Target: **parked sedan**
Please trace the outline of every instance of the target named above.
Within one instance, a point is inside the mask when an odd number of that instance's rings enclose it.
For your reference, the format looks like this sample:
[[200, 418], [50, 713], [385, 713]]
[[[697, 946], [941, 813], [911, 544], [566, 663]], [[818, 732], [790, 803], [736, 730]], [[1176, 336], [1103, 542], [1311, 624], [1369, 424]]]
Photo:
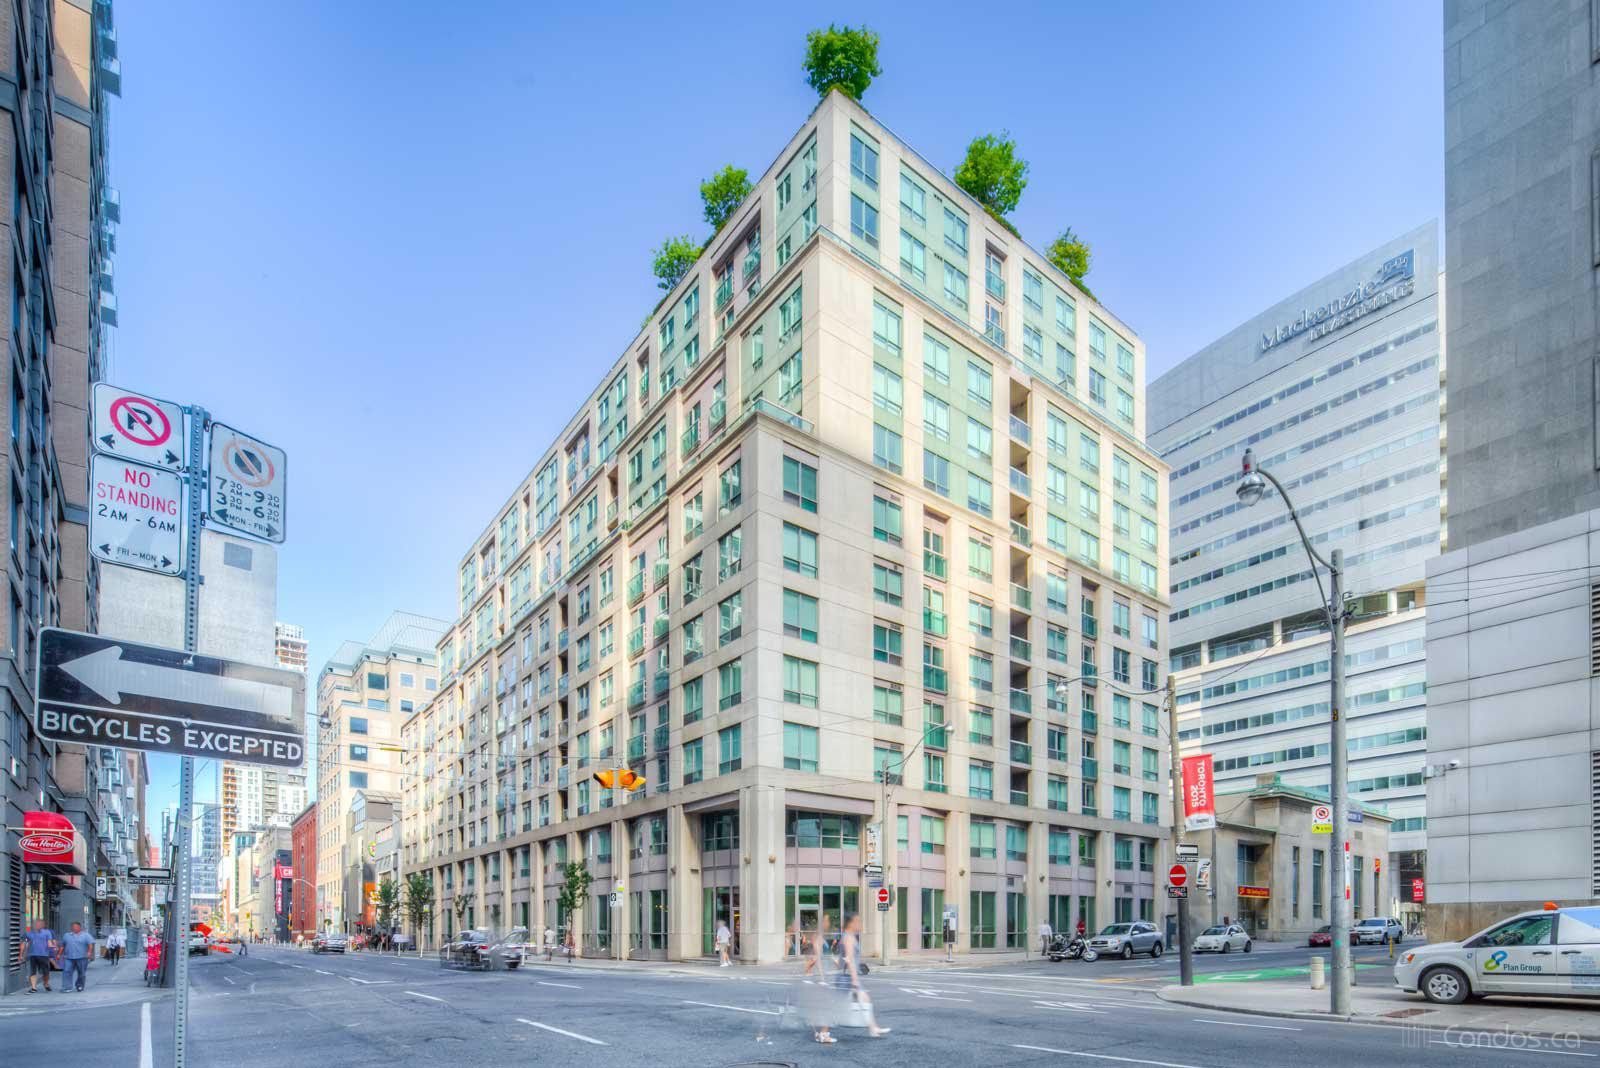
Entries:
[[1110, 924], [1089, 940], [1089, 946], [1102, 956], [1116, 955], [1128, 960], [1136, 953], [1149, 953], [1152, 958], [1160, 957], [1164, 949], [1159, 931], [1153, 924], [1146, 922]]
[[1253, 946], [1252, 939], [1242, 926], [1235, 924], [1229, 925], [1215, 925], [1204, 930], [1193, 942], [1193, 951], [1197, 953], [1206, 952], [1218, 952], [1226, 954], [1235, 950], [1250, 954]]
[[1392, 943], [1399, 944], [1403, 937], [1403, 928], [1397, 919], [1390, 917], [1368, 917], [1360, 920], [1351, 930], [1352, 943], [1358, 945], [1367, 943], [1384, 944]]
[[1331, 947], [1331, 925], [1324, 925], [1308, 935], [1307, 946], [1312, 947]]

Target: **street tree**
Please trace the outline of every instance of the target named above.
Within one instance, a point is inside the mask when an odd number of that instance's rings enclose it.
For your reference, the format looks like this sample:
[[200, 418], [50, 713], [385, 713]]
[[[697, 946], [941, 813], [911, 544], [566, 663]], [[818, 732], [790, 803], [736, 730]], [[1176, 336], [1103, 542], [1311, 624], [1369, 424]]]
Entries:
[[567, 918], [567, 924], [570, 929], [576, 917], [581, 917], [582, 910], [589, 897], [593, 876], [587, 868], [586, 861], [568, 861], [563, 868], [563, 882], [558, 892], [557, 902], [559, 913]]
[[835, 87], [858, 102], [875, 77], [882, 73], [877, 57], [879, 36], [865, 26], [854, 28], [830, 24], [826, 30], [813, 30], [807, 34], [807, 50], [803, 64], [807, 82], [822, 97]]
[[1045, 253], [1050, 262], [1068, 276], [1085, 293], [1093, 297], [1083, 280], [1091, 266], [1092, 248], [1078, 236], [1069, 225], [1048, 247]]
[[399, 907], [400, 891], [398, 884], [392, 879], [386, 877], [379, 884], [375, 891], [377, 919], [380, 930], [386, 933], [392, 933], [395, 919]]
[[1015, 209], [1027, 184], [1028, 163], [1016, 156], [1016, 141], [1003, 131], [1000, 135], [987, 134], [974, 138], [967, 148], [966, 157], [956, 170], [954, 177], [956, 184], [984, 205], [992, 215], [1004, 222], [1002, 217]]
[[706, 219], [713, 227], [718, 233], [752, 190], [747, 171], [729, 164], [701, 184], [700, 189]]
[[658, 281], [659, 288], [669, 292], [677, 285], [698, 259], [700, 250], [688, 235], [668, 238], [653, 254], [652, 270]]
[[423, 934], [433, 909], [434, 893], [432, 879], [422, 872], [413, 872], [406, 877], [403, 907], [417, 944], [418, 956], [422, 953]]

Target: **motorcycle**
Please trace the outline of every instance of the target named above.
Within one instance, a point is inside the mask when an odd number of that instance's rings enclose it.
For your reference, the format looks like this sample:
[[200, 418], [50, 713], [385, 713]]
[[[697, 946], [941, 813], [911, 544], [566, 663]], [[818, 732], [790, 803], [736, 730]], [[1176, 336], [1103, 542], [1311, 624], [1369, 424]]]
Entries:
[[1082, 936], [1075, 936], [1069, 941], [1065, 935], [1057, 935], [1053, 938], [1048, 954], [1050, 960], [1054, 962], [1080, 959], [1088, 963], [1098, 960], [1098, 953], [1090, 947]]

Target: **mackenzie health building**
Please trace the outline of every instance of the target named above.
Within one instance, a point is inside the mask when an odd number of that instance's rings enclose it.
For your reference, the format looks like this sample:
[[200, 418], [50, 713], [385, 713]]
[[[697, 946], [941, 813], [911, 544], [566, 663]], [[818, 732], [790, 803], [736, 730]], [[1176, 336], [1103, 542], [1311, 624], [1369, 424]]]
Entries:
[[[1148, 442], [1170, 467], [1170, 639], [1184, 753], [1213, 753], [1218, 793], [1247, 789], [1268, 775], [1287, 784], [1326, 792], [1329, 779], [1329, 643], [1318, 587], [1285, 505], [1274, 491], [1252, 508], [1240, 504], [1235, 492], [1246, 447], [1285, 485], [1319, 554], [1344, 550], [1346, 599], [1353, 611], [1345, 645], [1351, 799], [1384, 808], [1393, 819], [1389, 861], [1364, 884], [1380, 888], [1361, 902], [1360, 915], [1412, 913], [1411, 880], [1422, 876], [1426, 836], [1424, 770], [1426, 748], [1425, 561], [1441, 551], [1444, 508], [1445, 368], [1436, 223], [1429, 223], [1378, 248], [1278, 303], [1187, 359], [1150, 385]], [[1286, 893], [1311, 877], [1288, 857], [1272, 857], [1272, 893]]]

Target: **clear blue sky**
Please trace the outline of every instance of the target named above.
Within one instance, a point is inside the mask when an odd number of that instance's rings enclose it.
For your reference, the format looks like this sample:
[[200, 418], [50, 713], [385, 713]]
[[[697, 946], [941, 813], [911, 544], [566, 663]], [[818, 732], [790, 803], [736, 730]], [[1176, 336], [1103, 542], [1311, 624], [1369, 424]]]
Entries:
[[[877, 117], [949, 173], [974, 135], [1008, 128], [1033, 169], [1014, 222], [1040, 248], [1068, 223], [1094, 246], [1091, 287], [1146, 340], [1153, 376], [1291, 291], [1443, 210], [1441, 18], [1437, 3], [1011, 5], [978, 35], [971, 6], [857, 4], [702, 15], [665, 5], [616, 12], [520, 3], [281, 3], [245, 5], [169, 0], [118, 9], [125, 92], [113, 115], [112, 176], [124, 203], [116, 267], [120, 313], [111, 380], [209, 409], [289, 451], [288, 538], [281, 555], [280, 618], [307, 628], [313, 676], [340, 640], [367, 637], [394, 607], [452, 617], [455, 563], [656, 302], [648, 252], [669, 233], [703, 234], [697, 182], [728, 161], [761, 173], [815, 103], [799, 69], [805, 32], [832, 16], [878, 30], [884, 73], [863, 100]], [[173, 764], [153, 768], [154, 801], [165, 799]]]

